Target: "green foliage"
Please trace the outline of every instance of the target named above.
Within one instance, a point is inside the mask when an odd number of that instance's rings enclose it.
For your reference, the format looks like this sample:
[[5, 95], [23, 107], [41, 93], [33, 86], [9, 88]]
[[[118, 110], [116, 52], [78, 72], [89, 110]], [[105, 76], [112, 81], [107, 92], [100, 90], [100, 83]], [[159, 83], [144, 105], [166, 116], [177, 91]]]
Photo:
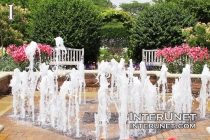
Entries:
[[124, 58], [126, 63], [127, 61], [128, 63], [129, 59], [127, 52], [122, 48], [110, 47], [106, 47], [108, 48], [101, 48], [100, 51], [100, 55], [98, 59], [99, 63], [100, 62], [103, 60], [107, 61], [111, 61], [111, 59], [115, 59], [116, 61], [120, 62], [120, 59], [123, 58]]
[[111, 8], [115, 8], [116, 6], [112, 4], [113, 3], [109, 0], [91, 0], [94, 4], [95, 5], [99, 7], [99, 8], [103, 10], [106, 9]]
[[21, 71], [26, 69], [24, 68], [29, 65], [27, 64], [29, 63], [19, 63], [15, 62], [13, 58], [11, 58], [13, 57], [6, 54], [4, 56], [0, 57], [0, 71], [12, 71], [16, 68], [19, 68]]
[[149, 6], [150, 8], [150, 4], [148, 3], [140, 3], [136, 1], [131, 2], [133, 3], [122, 3], [120, 4], [120, 8], [122, 8], [122, 10], [128, 12], [133, 16], [137, 15], [138, 13], [148, 8]]
[[197, 61], [193, 63], [192, 70], [194, 74], [201, 74], [203, 70], [203, 68], [206, 63], [206, 61]]
[[183, 69], [186, 65], [187, 63], [188, 65], [188, 61], [186, 61], [185, 57], [181, 57], [181, 59], [173, 61], [174, 62], [169, 62], [165, 61], [165, 63], [168, 69], [168, 72], [173, 73], [178, 73], [178, 74], [182, 73]]
[[100, 41], [100, 36], [99, 31], [101, 27], [101, 20], [100, 13], [91, 1], [87, 0], [64, 0], [62, 1], [52, 0], [50, 1], [46, 1], [37, 6], [37, 10], [32, 11], [33, 15], [30, 26], [30, 37], [37, 42], [48, 44], [52, 46], [55, 46], [54, 38], [58, 36], [62, 37], [64, 41], [64, 46], [72, 48], [85, 48], [85, 59], [84, 57], [85, 62], [90, 61], [96, 61], [99, 53]]
[[190, 45], [191, 46], [195, 46], [208, 47], [209, 50], [210, 48], [210, 23], [207, 24], [198, 22], [194, 27], [189, 27], [182, 30], [182, 33], [185, 38], [186, 43]]
[[199, 22], [207, 23], [210, 22], [210, 1], [208, 0], [165, 0], [168, 2], [173, 2], [178, 4], [183, 7], [187, 9], [191, 12], [195, 14], [197, 19], [198, 19]]
[[104, 25], [102, 28], [101, 32], [102, 38], [102, 45], [108, 47], [128, 47], [129, 43], [129, 37], [132, 29], [134, 25], [134, 19], [126, 12], [113, 9], [108, 9], [102, 13], [102, 17]]
[[26, 8], [32, 10], [30, 9], [35, 9], [38, 7], [35, 7], [41, 3], [45, 2], [45, 0], [33, 1], [35, 0], [1, 0], [0, 3], [1, 5], [5, 6], [13, 4], [17, 6], [21, 6], [21, 8]]
[[102, 35], [102, 46], [111, 47], [128, 47], [129, 39], [129, 35], [125, 28], [122, 24], [123, 23], [117, 23], [115, 24], [108, 24], [102, 27], [101, 33]]
[[23, 9], [19, 6], [14, 6], [14, 19], [13, 21], [9, 21], [8, 17], [9, 15], [9, 6], [1, 6], [0, 4], [0, 18], [1, 16], [0, 23], [0, 46], [1, 46], [5, 47], [11, 44], [15, 44], [22, 45], [25, 39], [26, 39], [24, 35], [27, 35], [26, 30], [28, 23], [27, 17], [28, 17], [30, 12], [26, 9]]
[[152, 2], [156, 3], [156, 4], [165, 2], [167, 0], [152, 0]]
[[128, 13], [120, 10], [110, 9], [107, 10], [102, 13], [102, 17], [104, 24], [106, 24], [112, 22], [121, 22], [124, 27], [125, 27], [128, 32], [129, 32], [130, 29], [133, 28], [135, 21], [135, 19], [131, 17]]
[[27, 8], [25, 6], [28, 0], [1, 0], [0, 3], [1, 5], [5, 6], [13, 4], [18, 5], [16, 6], [21, 6], [23, 8]]
[[195, 25], [196, 21], [197, 21], [195, 17], [188, 11], [177, 5], [173, 3], [159, 3], [161, 4], [156, 4], [145, 10], [139, 13], [138, 18], [136, 22], [136, 26], [134, 27], [131, 39], [131, 47], [128, 49], [134, 53], [132, 54], [134, 61], [135, 59], [138, 63], [142, 58], [142, 49], [153, 49], [162, 48], [165, 46], [172, 46], [179, 45], [184, 42], [183, 41], [184, 39], [182, 35], [182, 28], [191, 26]]

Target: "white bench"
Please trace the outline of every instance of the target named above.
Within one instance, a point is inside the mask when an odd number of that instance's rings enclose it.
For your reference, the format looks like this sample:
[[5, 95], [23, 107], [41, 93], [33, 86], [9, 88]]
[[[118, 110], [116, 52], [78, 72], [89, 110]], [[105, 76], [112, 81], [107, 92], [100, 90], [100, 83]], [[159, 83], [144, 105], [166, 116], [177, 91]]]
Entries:
[[[58, 60], [59, 65], [78, 65], [78, 63], [82, 61], [84, 62], [84, 48], [80, 49], [68, 48], [66, 48], [66, 52], [61, 50], [60, 53]], [[56, 53], [55, 49], [53, 49], [53, 53], [51, 57], [50, 58], [50, 65], [56, 65]]]
[[143, 61], [147, 64], [149, 64], [153, 66], [162, 66], [163, 62], [163, 59], [161, 58], [157, 58], [155, 52], [156, 54], [157, 49], [153, 50], [148, 50], [142, 49], [142, 61]]
[[[147, 64], [151, 65], [152, 66], [162, 66], [163, 62], [164, 64], [164, 59], [162, 57], [158, 58], [156, 56], [157, 49], [152, 50], [148, 50], [142, 49], [142, 61], [143, 61]], [[191, 61], [186, 55], [185, 61], [188, 61], [189, 64]], [[176, 62], [178, 62], [182, 63], [182, 60], [181, 59]]]

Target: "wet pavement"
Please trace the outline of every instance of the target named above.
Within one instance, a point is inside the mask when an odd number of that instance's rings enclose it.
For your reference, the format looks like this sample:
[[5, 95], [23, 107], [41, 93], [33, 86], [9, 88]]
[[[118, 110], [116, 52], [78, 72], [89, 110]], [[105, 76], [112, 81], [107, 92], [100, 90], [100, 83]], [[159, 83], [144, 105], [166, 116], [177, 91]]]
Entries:
[[[78, 138], [74, 138], [65, 136], [59, 132], [52, 130], [47, 130], [35, 125], [33, 125], [27, 122], [23, 121], [18, 121], [10, 116], [11, 113], [12, 115], [12, 97], [13, 96], [9, 95], [0, 98], [0, 115], [1, 113], [0, 120], [0, 125], [4, 125], [4, 129], [0, 134], [0, 140], [73, 140]], [[206, 127], [210, 126], [210, 119], [205, 119], [207, 120], [200, 121], [196, 123], [196, 128], [194, 129], [175, 129], [163, 132], [149, 137], [143, 138], [135, 138], [138, 140], [142, 139], [145, 140], [165, 140], [168, 138], [172, 137], [176, 137], [180, 140], [210, 140], [210, 135], [206, 132]], [[96, 96], [92, 94], [92, 97], [88, 96], [87, 100], [87, 104], [81, 105], [80, 108], [80, 127], [84, 134], [85, 133], [90, 137], [82, 137], [79, 139], [84, 140], [92, 140], [95, 134], [91, 131], [95, 131], [95, 127], [93, 123], [91, 122], [89, 123], [85, 122], [83, 118], [86, 113], [87, 116], [87, 112], [97, 112], [98, 108], [98, 103], [94, 101], [96, 101]], [[117, 139], [119, 136], [119, 128], [118, 124], [114, 123], [112, 123], [108, 125], [108, 137], [111, 139]], [[39, 95], [36, 95], [35, 99], [36, 107], [37, 109], [39, 100]], [[110, 108], [110, 112], [116, 112], [115, 106], [111, 104]], [[197, 106], [195, 103], [193, 111], [194, 109], [196, 113], [199, 111], [196, 111]]]

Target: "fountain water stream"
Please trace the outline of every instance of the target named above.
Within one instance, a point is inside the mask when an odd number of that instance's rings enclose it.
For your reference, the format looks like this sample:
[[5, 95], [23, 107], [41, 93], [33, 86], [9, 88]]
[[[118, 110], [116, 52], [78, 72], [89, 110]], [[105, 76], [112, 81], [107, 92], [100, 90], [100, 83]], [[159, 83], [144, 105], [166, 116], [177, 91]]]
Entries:
[[[165, 110], [166, 108], [166, 96], [165, 98], [166, 90], [167, 79], [166, 77], [167, 71], [168, 69], [165, 64], [163, 64], [161, 70], [161, 74], [159, 80], [157, 82], [158, 86], [158, 90], [157, 94], [158, 98], [157, 99], [158, 105], [158, 109], [160, 109]], [[162, 98], [162, 102], [161, 104], [161, 100]]]
[[[22, 72], [18, 69], [14, 70], [13, 78], [12, 78], [10, 86], [12, 87], [13, 101], [14, 116], [17, 118], [30, 118], [34, 122], [36, 118], [34, 112], [34, 94], [37, 87], [40, 91], [39, 113], [37, 117], [37, 120], [41, 126], [48, 126], [60, 131], [72, 133], [75, 125], [76, 130], [76, 137], [80, 137], [80, 131], [79, 124], [80, 120], [79, 115], [79, 104], [81, 104], [81, 98], [82, 90], [85, 94], [84, 66], [82, 60], [78, 66], [78, 70], [73, 69], [69, 75], [67, 75], [67, 79], [60, 88], [60, 94], [58, 91], [58, 74], [59, 60], [60, 50], [65, 50], [62, 38], [59, 37], [55, 39], [57, 47], [56, 50], [56, 64], [55, 71], [49, 70], [49, 65], [43, 64], [40, 63], [40, 71], [34, 72], [33, 70], [34, 60], [34, 56], [37, 49], [39, 51], [38, 45], [33, 40], [27, 47], [25, 51], [26, 55], [29, 60], [30, 64], [28, 68], [28, 72], [24, 71]], [[38, 82], [39, 78], [40, 80], [39, 85]], [[85, 103], [85, 96], [84, 101]]]
[[[140, 62], [140, 77], [134, 76], [133, 62], [130, 59], [130, 66], [126, 72], [124, 65], [125, 60], [121, 59], [119, 63], [112, 58], [111, 63], [102, 61], [98, 68], [98, 74], [96, 78], [100, 85], [98, 92], [98, 110], [97, 114], [94, 114], [95, 122], [95, 136], [97, 140], [102, 136], [105, 139], [109, 137], [107, 133], [110, 119], [110, 104], [114, 104], [118, 114], [119, 136], [120, 140], [125, 138], [143, 136], [147, 133], [155, 133], [155, 130], [149, 128], [148, 132], [144, 129], [130, 129], [130, 123], [156, 123], [151, 120], [129, 120], [129, 113], [133, 113], [137, 114], [142, 113], [157, 113], [158, 110], [167, 111], [166, 106], [170, 106], [172, 111], [176, 113], [191, 113], [192, 103], [193, 99], [191, 89], [190, 65], [186, 65], [180, 77], [174, 81], [176, 82], [172, 87], [172, 96], [167, 102], [166, 98], [167, 78], [167, 69], [166, 64], [162, 66], [159, 80], [157, 82], [157, 86], [151, 83], [150, 78], [147, 74], [146, 66], [144, 62]], [[35, 52], [38, 48], [36, 43], [32, 42], [26, 49], [26, 54], [30, 63], [28, 71], [19, 72], [21, 71], [19, 69], [15, 69], [10, 85], [12, 88], [14, 116], [17, 118], [28, 118], [33, 122], [37, 120], [41, 126], [51, 127], [59, 131], [71, 133], [72, 135], [76, 129], [75, 137], [80, 137], [80, 120], [79, 116], [80, 108], [80, 104], [82, 104], [82, 93], [84, 93], [84, 103], [86, 102], [85, 93], [85, 88], [84, 65], [82, 61], [78, 65], [78, 70], [72, 69], [71, 73], [67, 75], [66, 79], [60, 88], [60, 91], [58, 88], [58, 72], [60, 52], [61, 50], [65, 51], [62, 38], [55, 38], [57, 47], [55, 71], [49, 70], [49, 66], [44, 63], [40, 65], [40, 71], [34, 72], [33, 69], [33, 60]], [[202, 85], [200, 95], [197, 99], [200, 103], [199, 109], [201, 113], [201, 117], [205, 119], [206, 111], [206, 101], [209, 95], [210, 90], [209, 79], [209, 70], [205, 64], [201, 77]], [[37, 118], [35, 117], [34, 110], [34, 95], [37, 84], [40, 92], [39, 111]], [[102, 126], [102, 132], [100, 131]], [[39, 78], [40, 80], [38, 85]]]
[[209, 82], [210, 74], [209, 69], [206, 64], [205, 66], [204, 64], [204, 67], [201, 75], [201, 79], [202, 83], [199, 96], [196, 100], [200, 102], [199, 106], [198, 110], [199, 109], [201, 113], [200, 114], [201, 118], [205, 118], [206, 112], [207, 99], [209, 96], [210, 88], [210, 84], [207, 82]]
[[189, 113], [191, 112], [192, 104], [193, 99], [191, 91], [191, 86], [190, 69], [190, 65], [187, 64], [185, 68], [183, 68], [183, 71], [180, 78], [175, 80], [175, 85], [173, 85], [172, 90], [172, 98], [167, 102], [172, 102], [172, 110], [174, 110], [177, 114], [180, 113]]

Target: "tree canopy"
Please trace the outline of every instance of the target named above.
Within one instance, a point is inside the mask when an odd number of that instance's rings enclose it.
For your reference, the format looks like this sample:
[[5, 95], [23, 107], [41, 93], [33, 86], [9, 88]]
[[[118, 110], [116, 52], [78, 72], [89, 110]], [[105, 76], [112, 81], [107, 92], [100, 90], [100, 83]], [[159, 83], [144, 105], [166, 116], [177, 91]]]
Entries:
[[66, 47], [77, 48], [85, 48], [85, 59], [84, 57], [85, 62], [90, 61], [96, 61], [99, 53], [100, 41], [100, 36], [99, 32], [101, 27], [101, 20], [100, 13], [94, 5], [90, 0], [65, 0], [59, 1], [55, 0], [51, 0], [41, 4], [38, 6], [36, 11], [34, 11], [30, 26], [30, 38], [37, 42], [42, 43], [50, 44], [51, 46], [55, 46], [55, 42], [54, 38], [59, 36], [63, 38]]
[[180, 6], [181, 6], [186, 9], [195, 14], [197, 19], [201, 22], [206, 23], [210, 22], [210, 0], [153, 0], [153, 2], [155, 2], [157, 4], [165, 2], [172, 2], [178, 4]]
[[103, 10], [109, 8], [115, 8], [116, 6], [112, 4], [113, 3], [109, 0], [91, 0], [94, 4], [95, 5], [102, 9]]
[[172, 3], [161, 3], [163, 4], [159, 4], [152, 6], [146, 10], [143, 11], [139, 13], [137, 21], [132, 34], [131, 40], [133, 55], [134, 59], [140, 61], [141, 59], [141, 52], [143, 48], [146, 49], [153, 49], [162, 48], [165, 46], [172, 46], [178, 45], [182, 43], [184, 39], [182, 35], [182, 28], [186, 27], [193, 26], [196, 24], [197, 20], [193, 14], [176, 4]]
[[133, 3], [124, 3], [120, 4], [120, 8], [122, 8], [122, 10], [123, 10], [130, 13], [132, 16], [137, 15], [137, 13], [142, 11], [148, 8], [150, 5], [149, 3], [140, 3], [136, 1], [131, 2]]
[[15, 14], [13, 18], [16, 20], [11, 21], [10, 22], [8, 18], [9, 14], [9, 7], [8, 5], [4, 6], [0, 5], [0, 18], [1, 16], [0, 23], [0, 46], [2, 47], [6, 47], [11, 44], [15, 44], [19, 45], [23, 44], [24, 38], [25, 40], [24, 35], [26, 34], [26, 30], [28, 23], [27, 16], [28, 18], [29, 13], [28, 9], [23, 9], [19, 6], [14, 6], [14, 11], [13, 11]]

